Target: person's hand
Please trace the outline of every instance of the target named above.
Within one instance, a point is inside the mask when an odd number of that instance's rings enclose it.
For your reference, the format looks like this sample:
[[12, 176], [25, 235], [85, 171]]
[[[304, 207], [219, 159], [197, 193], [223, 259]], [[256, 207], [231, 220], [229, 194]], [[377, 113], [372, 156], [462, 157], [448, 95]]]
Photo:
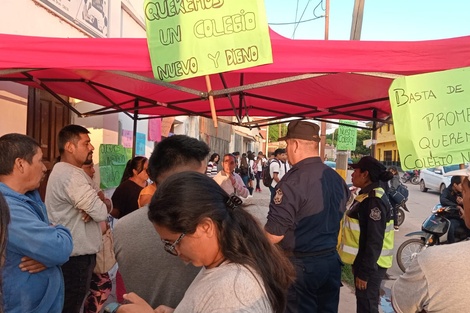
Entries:
[[355, 285], [357, 289], [361, 290], [365, 290], [367, 287], [367, 281], [361, 280], [360, 278], [356, 277], [355, 281]]
[[24, 272], [28, 272], [32, 274], [41, 272], [42, 271], [46, 269], [47, 267], [41, 263], [29, 257], [26, 256], [21, 258], [21, 263], [19, 264], [19, 268]]
[[128, 304], [124, 304], [119, 307], [117, 311], [117, 313], [152, 313], [157, 312], [159, 311], [154, 311], [150, 305], [143, 299], [138, 296], [137, 294], [133, 293], [128, 293], [130, 294], [125, 294], [124, 293], [123, 298], [129, 302]]
[[80, 209], [80, 213], [82, 214], [82, 220], [86, 223], [90, 221], [91, 219], [91, 218], [85, 211], [81, 210]]
[[105, 197], [104, 192], [100, 190], [97, 194], [99, 198], [103, 201], [105, 201]]
[[459, 214], [461, 219], [464, 219], [465, 217], [465, 212], [463, 208], [459, 206], [458, 205], [459, 210]]
[[164, 305], [161, 305], [155, 309], [154, 312], [157, 313], [173, 313], [175, 309], [168, 307]]
[[457, 204], [462, 205], [463, 203], [463, 198], [461, 196], [457, 196], [456, 199]]

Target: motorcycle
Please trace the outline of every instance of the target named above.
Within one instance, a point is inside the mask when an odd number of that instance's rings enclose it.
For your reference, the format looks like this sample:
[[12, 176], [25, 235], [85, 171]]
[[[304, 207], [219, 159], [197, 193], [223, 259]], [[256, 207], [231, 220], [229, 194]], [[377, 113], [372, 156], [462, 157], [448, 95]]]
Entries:
[[418, 185], [420, 181], [419, 177], [420, 171], [418, 170], [408, 170], [410, 171], [405, 171], [401, 178], [400, 178], [403, 183], [411, 182], [413, 185]]
[[405, 211], [408, 212], [410, 212], [405, 204], [406, 203], [402, 203], [398, 205], [397, 214], [397, 226], [401, 226], [403, 223], [405, 219]]
[[[423, 222], [421, 231], [414, 232], [404, 235], [407, 236], [418, 236], [421, 238], [413, 238], [407, 240], [401, 244], [397, 251], [397, 263], [400, 269], [404, 272], [418, 254], [424, 250], [431, 246], [437, 245], [448, 244], [447, 240], [450, 223], [449, 217], [454, 217], [459, 215], [459, 208], [451, 206], [447, 207], [444, 207], [439, 204], [432, 209], [432, 214]], [[468, 231], [462, 227], [458, 227], [455, 231], [455, 240], [456, 242], [464, 240], [468, 238]]]

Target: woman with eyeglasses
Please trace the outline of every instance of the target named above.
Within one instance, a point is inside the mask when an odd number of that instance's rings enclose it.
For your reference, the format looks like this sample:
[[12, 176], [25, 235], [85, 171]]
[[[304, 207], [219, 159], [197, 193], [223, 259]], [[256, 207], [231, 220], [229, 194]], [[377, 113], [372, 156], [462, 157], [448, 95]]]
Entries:
[[212, 179], [205, 175], [193, 172], [183, 172], [170, 177], [160, 186], [149, 205], [149, 217], [162, 240], [166, 251], [196, 266], [204, 266], [186, 292], [184, 297], [175, 309], [160, 305], [155, 311], [139, 297], [132, 293], [124, 296], [131, 304], [121, 305], [117, 313], [134, 312], [180, 313], [203, 312], [224, 312], [283, 313], [285, 308], [288, 286], [292, 283], [294, 272], [291, 264], [278, 248], [268, 241], [258, 221], [250, 214], [240, 207], [241, 200], [234, 195], [230, 196]]

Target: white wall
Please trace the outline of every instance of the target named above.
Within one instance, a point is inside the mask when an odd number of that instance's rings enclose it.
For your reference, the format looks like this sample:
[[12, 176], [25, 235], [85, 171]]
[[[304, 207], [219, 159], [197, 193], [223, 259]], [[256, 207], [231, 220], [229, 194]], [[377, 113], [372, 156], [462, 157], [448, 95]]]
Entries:
[[2, 82], [0, 85], [0, 136], [7, 133], [19, 133], [26, 134], [27, 96], [28, 88], [27, 87], [11, 82]]

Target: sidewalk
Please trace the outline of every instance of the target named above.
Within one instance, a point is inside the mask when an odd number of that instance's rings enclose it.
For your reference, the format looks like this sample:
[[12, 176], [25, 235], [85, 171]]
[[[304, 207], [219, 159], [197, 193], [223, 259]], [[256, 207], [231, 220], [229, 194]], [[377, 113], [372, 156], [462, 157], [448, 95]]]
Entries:
[[[264, 187], [261, 192], [254, 192], [252, 198], [249, 198], [244, 201], [244, 208], [251, 213], [261, 221], [261, 225], [265, 226], [267, 214], [269, 207], [270, 192], [268, 188]], [[356, 313], [356, 300], [355, 296], [354, 291], [350, 286], [344, 285], [340, 290], [340, 299], [339, 308], [338, 312], [343, 313]]]

